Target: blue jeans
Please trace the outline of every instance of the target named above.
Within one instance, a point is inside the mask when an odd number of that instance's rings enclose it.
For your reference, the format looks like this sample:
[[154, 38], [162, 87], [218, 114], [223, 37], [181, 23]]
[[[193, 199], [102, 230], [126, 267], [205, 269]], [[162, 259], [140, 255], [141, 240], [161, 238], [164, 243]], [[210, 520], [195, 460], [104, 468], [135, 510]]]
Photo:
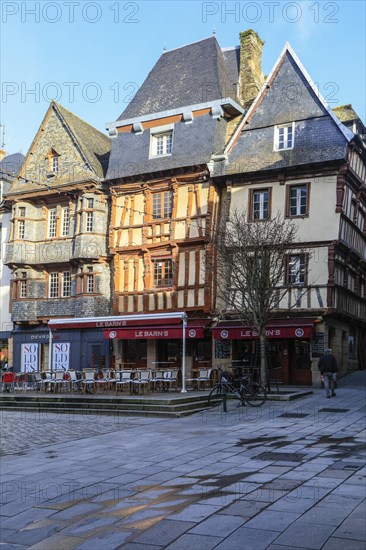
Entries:
[[330, 372], [323, 374], [324, 378], [324, 384], [326, 396], [330, 395], [330, 391], [332, 395], [335, 395], [335, 383], [334, 374]]

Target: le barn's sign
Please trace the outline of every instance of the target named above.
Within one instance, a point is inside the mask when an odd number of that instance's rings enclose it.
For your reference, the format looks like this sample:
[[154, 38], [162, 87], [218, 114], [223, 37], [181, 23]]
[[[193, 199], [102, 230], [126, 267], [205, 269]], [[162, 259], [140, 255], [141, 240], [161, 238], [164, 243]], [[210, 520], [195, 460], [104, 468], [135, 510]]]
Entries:
[[[182, 327], [146, 327], [142, 328], [127, 329], [105, 330], [103, 335], [107, 339], [181, 339], [183, 335], [183, 331]], [[186, 339], [204, 338], [204, 329], [201, 327], [186, 327], [185, 332]]]
[[[266, 330], [266, 337], [270, 339], [273, 338], [284, 339], [290, 338], [294, 339], [309, 338], [312, 336], [312, 326], [278, 326], [274, 327], [269, 327]], [[213, 329], [214, 338], [217, 340], [246, 339], [258, 339], [259, 337], [258, 333], [253, 329], [242, 327], [217, 327]]]

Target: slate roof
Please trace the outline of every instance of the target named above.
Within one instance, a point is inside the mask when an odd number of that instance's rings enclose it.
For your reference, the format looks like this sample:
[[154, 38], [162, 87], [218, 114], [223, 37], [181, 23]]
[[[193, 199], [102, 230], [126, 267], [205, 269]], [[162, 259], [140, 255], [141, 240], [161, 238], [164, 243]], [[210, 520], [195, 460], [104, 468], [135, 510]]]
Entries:
[[98, 177], [103, 178], [107, 170], [108, 158], [111, 147], [111, 139], [107, 136], [57, 103], [52, 101], [52, 103], [72, 133], [94, 171]]
[[25, 159], [24, 155], [20, 153], [13, 153], [15, 154], [10, 154], [4, 157], [0, 162], [0, 178], [8, 179], [12, 179], [19, 171]]
[[[226, 174], [245, 173], [263, 170], [273, 170], [313, 163], [323, 162], [346, 158], [348, 141], [354, 135], [343, 126], [315, 91], [312, 82], [290, 47], [285, 47], [284, 51], [266, 83], [245, 118], [247, 123], [242, 126], [239, 137], [229, 153], [229, 158], [226, 166], [220, 165], [221, 172]], [[295, 144], [292, 150], [274, 151], [274, 125], [295, 122]]]
[[145, 130], [142, 134], [128, 133], [121, 133], [114, 139], [106, 179], [113, 179], [157, 172], [181, 167], [205, 164], [209, 162], [212, 154], [223, 150], [225, 144], [226, 120], [215, 120], [211, 115], [204, 115], [194, 119], [193, 123], [187, 124], [180, 122], [174, 125], [173, 143], [172, 154], [168, 156], [149, 158], [150, 144], [150, 130]]
[[225, 61], [224, 55], [215, 37], [211, 37], [206, 39], [172, 50], [163, 53], [130, 103], [117, 120], [123, 120], [183, 107], [198, 104], [229, 97], [237, 102], [236, 94], [232, 82], [234, 71], [231, 54], [226, 54], [226, 58], [230, 58], [230, 73]]

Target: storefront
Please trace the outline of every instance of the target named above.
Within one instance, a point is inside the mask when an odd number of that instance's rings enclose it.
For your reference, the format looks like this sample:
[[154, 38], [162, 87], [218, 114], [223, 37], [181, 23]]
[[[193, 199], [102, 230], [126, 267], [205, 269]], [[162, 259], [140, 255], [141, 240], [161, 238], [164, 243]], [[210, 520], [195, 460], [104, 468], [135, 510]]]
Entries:
[[[52, 331], [54, 342], [58, 339], [63, 342], [70, 341], [70, 367], [78, 370], [87, 366], [92, 367], [129, 368], [139, 369], [144, 368], [177, 368], [184, 372], [186, 377], [190, 377], [195, 369], [205, 366], [211, 366], [212, 359], [211, 352], [212, 347], [211, 332], [208, 328], [209, 319], [188, 319], [184, 311], [174, 313], [154, 314], [85, 318], [56, 319], [49, 322], [49, 327]], [[78, 362], [78, 367], [71, 366]]]
[[[271, 377], [286, 384], [303, 385], [312, 385], [311, 358], [311, 343], [314, 327], [315, 318], [298, 318], [296, 319], [277, 319], [270, 322], [266, 330], [267, 342], [267, 361]], [[259, 337], [254, 329], [237, 321], [223, 321], [213, 328], [213, 334], [215, 341], [216, 357], [222, 356], [226, 347], [226, 358], [234, 362], [241, 362], [246, 366], [260, 366], [260, 354]]]
[[[104, 339], [100, 329], [86, 328], [76, 328], [70, 329], [66, 327], [50, 331], [48, 327], [43, 325], [35, 327], [18, 327], [13, 331], [14, 353], [14, 372], [55, 370], [62, 369], [66, 370], [70, 369], [79, 370], [88, 367], [109, 367], [109, 344]], [[50, 358], [50, 333], [51, 334], [52, 356]]]
[[11, 332], [7, 331], [0, 331], [0, 370], [6, 367], [11, 365], [11, 351], [10, 347], [11, 341]]

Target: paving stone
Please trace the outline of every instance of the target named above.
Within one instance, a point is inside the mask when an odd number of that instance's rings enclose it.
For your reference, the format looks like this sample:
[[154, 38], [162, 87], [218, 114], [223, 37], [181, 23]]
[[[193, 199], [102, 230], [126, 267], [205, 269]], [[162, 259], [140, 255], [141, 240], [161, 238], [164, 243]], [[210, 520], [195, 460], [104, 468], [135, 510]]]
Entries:
[[210, 535], [214, 537], [219, 537], [223, 538], [226, 537], [238, 528], [243, 525], [245, 520], [237, 516], [231, 516], [220, 514], [214, 514], [208, 518], [192, 529], [189, 533], [195, 534], [206, 535]]
[[251, 550], [265, 550], [278, 536], [278, 532], [268, 531], [256, 529], [250, 529], [245, 527], [241, 527], [234, 532], [215, 548], [215, 550], [236, 550], [240, 549]]
[[269, 511], [266, 510], [256, 515], [253, 519], [246, 522], [245, 527], [248, 528], [261, 529], [273, 531], [277, 531], [282, 532], [290, 525], [300, 517], [299, 513], [286, 512], [282, 511]]
[[205, 535], [191, 534], [189, 533], [184, 535], [171, 544], [167, 547], [164, 547], [168, 550], [189, 550], [187, 549], [211, 550], [216, 547], [222, 540], [221, 538], [212, 536]]
[[47, 538], [36, 544], [29, 547], [28, 546], [29, 550], [49, 550], [53, 549], [62, 550], [73, 550], [80, 544], [85, 541], [81, 538], [65, 536], [57, 534]]
[[247, 518], [251, 518], [268, 506], [268, 503], [264, 502], [248, 501], [249, 500], [240, 499], [222, 510], [218, 513], [228, 515], [239, 516]]
[[267, 510], [276, 511], [285, 511], [297, 513], [304, 513], [316, 504], [315, 499], [304, 498], [300, 498], [296, 500], [294, 499], [287, 499], [285, 496], [269, 506]]
[[351, 539], [355, 540], [366, 541], [366, 526], [365, 517], [362, 519], [354, 519], [350, 517], [344, 521], [338, 529], [334, 532], [334, 536], [338, 538]]
[[186, 521], [199, 522], [218, 511], [221, 507], [216, 505], [198, 504], [192, 504], [187, 507], [181, 511], [177, 513], [170, 515], [169, 519], [175, 520]]
[[322, 550], [365, 550], [365, 543], [362, 541], [353, 540], [349, 539], [345, 542], [345, 538], [337, 538], [332, 536], [326, 543], [322, 548]]
[[150, 545], [165, 546], [171, 543], [183, 534], [191, 529], [195, 524], [191, 522], [166, 519], [168, 520], [163, 520], [159, 523], [148, 529], [133, 539], [133, 542], [137, 542]]
[[114, 550], [120, 547], [133, 533], [132, 531], [123, 531], [121, 530], [117, 532], [108, 533], [104, 533], [100, 536], [89, 538], [81, 544], [75, 547], [75, 550]]
[[311, 530], [308, 523], [302, 523], [300, 519], [289, 527], [276, 539], [276, 543], [280, 545], [291, 545], [298, 548], [304, 548], [317, 550], [322, 547], [334, 531], [334, 526], [316, 524], [312, 524]]
[[55, 514], [55, 510], [48, 509], [34, 508], [30, 508], [30, 509], [10, 517], [5, 516], [0, 518], [1, 530], [6, 529], [15, 529], [20, 530], [32, 523], [39, 520], [50, 516]]

